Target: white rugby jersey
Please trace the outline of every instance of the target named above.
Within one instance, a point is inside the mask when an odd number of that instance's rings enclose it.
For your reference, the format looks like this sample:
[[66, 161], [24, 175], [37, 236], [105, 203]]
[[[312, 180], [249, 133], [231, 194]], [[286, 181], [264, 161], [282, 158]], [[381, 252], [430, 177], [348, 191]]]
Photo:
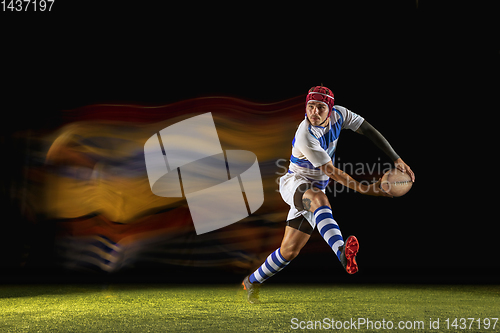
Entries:
[[334, 159], [335, 152], [339, 136], [342, 129], [349, 129], [356, 131], [363, 122], [364, 118], [344, 107], [335, 105], [331, 113], [329, 125], [325, 127], [319, 126], [313, 126], [309, 121], [307, 117], [301, 122], [295, 134], [292, 144], [292, 154], [290, 158], [289, 173], [296, 173], [304, 176], [311, 180], [317, 188], [323, 189], [327, 186], [330, 178], [317, 167], [325, 164]]

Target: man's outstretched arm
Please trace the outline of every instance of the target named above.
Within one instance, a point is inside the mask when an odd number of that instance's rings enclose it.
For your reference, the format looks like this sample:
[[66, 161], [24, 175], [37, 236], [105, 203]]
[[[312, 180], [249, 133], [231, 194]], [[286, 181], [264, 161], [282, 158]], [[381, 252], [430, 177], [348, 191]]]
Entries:
[[376, 129], [368, 122], [365, 119], [356, 132], [365, 136], [368, 138], [388, 156], [395, 164], [396, 168], [403, 172], [408, 173], [413, 181], [415, 181], [415, 176], [413, 172], [410, 167], [406, 164], [394, 150], [390, 144], [380, 132]]
[[376, 196], [380, 196], [393, 197], [389, 194], [380, 189], [381, 179], [376, 183], [369, 185], [363, 184], [353, 179], [350, 175], [343, 171], [333, 166], [332, 160], [319, 167], [327, 176], [339, 183], [343, 185], [360, 193], [368, 195]]

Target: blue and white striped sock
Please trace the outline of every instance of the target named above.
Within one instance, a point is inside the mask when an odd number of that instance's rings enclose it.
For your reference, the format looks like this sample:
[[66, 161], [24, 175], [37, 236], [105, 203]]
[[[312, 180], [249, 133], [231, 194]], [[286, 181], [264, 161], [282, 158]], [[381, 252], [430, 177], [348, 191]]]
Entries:
[[314, 215], [317, 227], [321, 235], [332, 249], [339, 259], [340, 260], [341, 251], [338, 248], [344, 244], [343, 238], [339, 226], [333, 218], [332, 211], [330, 207], [326, 206], [322, 206], [315, 210]]
[[269, 278], [274, 275], [288, 265], [290, 262], [283, 257], [280, 252], [280, 248], [269, 255], [266, 260], [255, 272], [250, 275], [249, 280], [252, 283], [263, 283]]

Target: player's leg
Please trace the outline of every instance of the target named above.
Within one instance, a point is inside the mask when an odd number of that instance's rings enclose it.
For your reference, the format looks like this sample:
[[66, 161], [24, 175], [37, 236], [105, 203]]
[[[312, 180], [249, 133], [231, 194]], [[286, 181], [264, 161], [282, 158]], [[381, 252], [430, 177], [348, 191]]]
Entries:
[[280, 248], [271, 253], [260, 267], [244, 279], [242, 283], [247, 293], [249, 303], [258, 303], [258, 297], [260, 285], [272, 276], [279, 272], [285, 267], [298, 255], [300, 251], [307, 242], [314, 229], [308, 220], [299, 212], [303, 211], [302, 202], [303, 193], [311, 186], [305, 184], [297, 186], [292, 186], [295, 188], [293, 198], [291, 195], [289, 204], [292, 204], [289, 214], [287, 224]]
[[359, 248], [359, 244], [355, 236], [348, 237], [344, 245], [344, 242], [340, 228], [337, 223], [333, 218], [332, 210], [328, 199], [325, 193], [315, 188], [311, 188], [304, 193], [302, 201], [305, 209], [313, 213], [318, 230], [324, 239], [332, 249], [348, 273], [353, 274], [357, 272], [358, 268], [355, 258]]
[[[294, 259], [298, 255], [300, 251], [305, 245], [309, 239], [312, 232], [312, 229], [307, 221], [304, 217], [300, 217], [286, 223], [288, 224], [286, 227], [284, 236], [280, 248], [281, 253], [286, 260], [290, 261]], [[301, 219], [301, 223], [307, 223], [307, 224], [311, 230], [311, 233], [306, 232], [291, 226], [291, 221], [297, 221]]]
[[[301, 217], [288, 221], [285, 229], [285, 233], [280, 247], [268, 256], [262, 265], [250, 275], [245, 278], [243, 282], [244, 289], [248, 291], [248, 301], [251, 303], [258, 303], [259, 288], [261, 284], [284, 268], [298, 255], [300, 251], [307, 242], [308, 241], [313, 230], [309, 223], [301, 215]], [[301, 227], [304, 222], [310, 227]], [[311, 232], [306, 233], [308, 230]]]
[[321, 235], [333, 250], [340, 260], [341, 247], [345, 244], [339, 227], [337, 223], [333, 218], [332, 210], [328, 199], [325, 193], [315, 188], [311, 188], [305, 192], [302, 198], [304, 209], [313, 213], [316, 224]]
[[288, 265], [290, 261], [294, 259], [298, 255], [300, 251], [310, 238], [310, 234], [298, 230], [288, 225], [287, 224], [283, 239], [280, 247], [268, 256], [266, 260], [255, 272], [250, 275], [249, 280], [252, 283], [262, 283], [280, 271]]

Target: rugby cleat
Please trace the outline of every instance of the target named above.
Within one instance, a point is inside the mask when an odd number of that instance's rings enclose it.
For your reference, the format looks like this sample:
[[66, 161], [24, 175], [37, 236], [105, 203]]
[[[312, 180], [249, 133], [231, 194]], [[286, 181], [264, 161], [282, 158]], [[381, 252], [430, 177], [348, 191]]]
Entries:
[[257, 283], [253, 284], [249, 281], [249, 276], [246, 276], [243, 281], [242, 283], [243, 287], [247, 292], [247, 298], [249, 303], [254, 304], [258, 304], [260, 303], [259, 298], [260, 284]]
[[342, 248], [341, 257], [340, 255], [340, 260], [343, 266], [348, 274], [355, 274], [358, 270], [358, 266], [356, 260], [356, 256], [358, 252], [359, 248], [359, 242], [355, 236], [349, 236], [346, 241]]

